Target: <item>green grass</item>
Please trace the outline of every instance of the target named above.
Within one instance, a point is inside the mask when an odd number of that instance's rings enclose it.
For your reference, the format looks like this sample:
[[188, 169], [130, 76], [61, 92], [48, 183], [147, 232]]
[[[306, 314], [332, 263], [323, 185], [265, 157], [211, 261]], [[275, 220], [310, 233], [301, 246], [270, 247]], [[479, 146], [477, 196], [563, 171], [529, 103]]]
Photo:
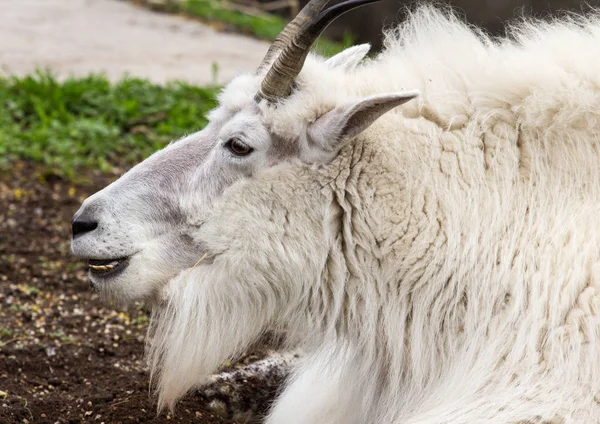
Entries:
[[[215, 96], [219, 87], [199, 87], [177, 82], [161, 86], [142, 79], [128, 78], [113, 84], [101, 75], [58, 81], [51, 73], [41, 71], [34, 75], [21, 78], [0, 78], [0, 169], [9, 169], [15, 160], [28, 160], [40, 163], [45, 174], [52, 174], [71, 179], [83, 168], [107, 171], [115, 165], [127, 166], [137, 163], [172, 140], [200, 129], [206, 124], [205, 114], [216, 105]], [[177, 4], [178, 11], [208, 20], [222, 21], [262, 38], [273, 40], [285, 25], [285, 21], [275, 15], [252, 16], [221, 8], [218, 0], [187, 0]], [[342, 44], [319, 38], [314, 48], [321, 54], [330, 56], [352, 44], [352, 38], [347, 36]], [[218, 73], [218, 64], [213, 64], [213, 74]]]
[[60, 82], [47, 72], [40, 72], [35, 75], [22, 78], [0, 78], [0, 167], [10, 169], [11, 163], [17, 160], [29, 160], [41, 163], [47, 172], [71, 179], [80, 168], [107, 170], [114, 164], [134, 164], [171, 141], [203, 127], [206, 123], [205, 114], [215, 106], [216, 87], [201, 88], [181, 83], [172, 83], [165, 86], [153, 84], [145, 80], [128, 78], [116, 83], [111, 83], [103, 76], [97, 75]]
[[[186, 0], [180, 1], [168, 2], [159, 6], [155, 4], [151, 7], [165, 12], [176, 13], [181, 13], [189, 16], [196, 17], [204, 21], [211, 22], [220, 22], [234, 28], [243, 33], [262, 39], [269, 41], [273, 41], [284, 27], [287, 23], [287, 20], [275, 15], [268, 14], [252, 15], [245, 14], [238, 11], [225, 8], [220, 0]], [[329, 57], [339, 52], [353, 44], [353, 38], [349, 33], [344, 36], [342, 43], [320, 38], [315, 45], [315, 51], [322, 55]]]
[[216, 21], [228, 24], [244, 32], [266, 40], [274, 40], [280, 32], [285, 26], [287, 22], [279, 16], [265, 14], [259, 16], [243, 14], [237, 11], [224, 9], [219, 0], [186, 0], [180, 4], [181, 12], [210, 21]]

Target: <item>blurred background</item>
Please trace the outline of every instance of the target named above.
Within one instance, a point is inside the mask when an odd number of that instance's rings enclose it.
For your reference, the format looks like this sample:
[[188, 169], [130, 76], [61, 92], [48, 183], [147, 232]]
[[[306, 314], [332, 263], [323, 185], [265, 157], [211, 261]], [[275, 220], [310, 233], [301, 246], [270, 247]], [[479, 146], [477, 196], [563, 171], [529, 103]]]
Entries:
[[[598, 1], [564, 0], [453, 0], [432, 2], [436, 4], [450, 4], [467, 22], [484, 28], [492, 35], [503, 35], [505, 24], [510, 21], [523, 16], [533, 16], [539, 18], [545, 18], [559, 15], [565, 11], [581, 12], [590, 11], [593, 6], [598, 6]], [[383, 0], [377, 7], [365, 8], [360, 11], [349, 13], [332, 24], [327, 33], [331, 38], [342, 39], [344, 32], [350, 30], [357, 42], [371, 42], [375, 48], [381, 47], [381, 29], [402, 21], [406, 15], [406, 10], [414, 6], [417, 2], [405, 2], [390, 0]]]
[[[203, 128], [206, 112], [215, 106], [215, 96], [222, 85], [241, 72], [255, 70], [273, 39], [306, 0], [0, 0], [0, 423], [98, 423], [163, 422], [228, 423], [244, 422], [267, 408], [282, 380], [276, 369], [269, 375], [244, 377], [241, 386], [235, 381], [188, 395], [174, 414], [157, 414], [148, 389], [148, 373], [143, 360], [144, 338], [150, 315], [142, 303], [122, 311], [100, 303], [88, 287], [85, 265], [70, 257], [70, 218], [85, 198], [110, 183], [136, 163], [174, 139]], [[523, 16], [547, 17], [570, 11], [581, 13], [599, 5], [597, 1], [560, 0], [454, 0], [450, 3], [461, 17], [501, 37], [506, 21]], [[382, 29], [403, 20], [411, 3], [394, 0], [386, 0], [347, 14], [332, 25], [314, 48], [327, 57], [355, 43], [370, 42], [377, 50], [381, 45]], [[226, 365], [230, 372], [264, 356], [267, 345], [258, 345], [237, 363]]]

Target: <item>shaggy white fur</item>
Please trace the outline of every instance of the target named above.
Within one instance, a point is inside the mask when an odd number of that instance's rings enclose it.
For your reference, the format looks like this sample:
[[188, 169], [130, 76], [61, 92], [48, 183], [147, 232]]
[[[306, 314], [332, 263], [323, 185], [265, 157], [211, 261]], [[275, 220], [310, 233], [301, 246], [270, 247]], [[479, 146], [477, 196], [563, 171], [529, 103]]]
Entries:
[[[346, 143], [330, 164], [283, 163], [232, 184], [214, 203], [192, 236], [208, 252], [206, 261], [183, 271], [163, 288], [152, 318], [148, 353], [161, 405], [172, 406], [186, 391], [207, 381], [209, 375], [268, 330], [285, 332], [289, 346], [301, 347], [307, 354], [267, 419], [267, 423], [598, 423], [600, 414], [600, 17], [566, 18], [552, 23], [532, 22], [513, 28], [511, 40], [492, 40], [445, 13], [428, 7], [418, 9], [405, 24], [388, 34], [384, 53], [355, 67], [359, 48], [340, 66], [311, 55], [297, 80], [297, 90], [281, 104], [259, 103], [261, 120], [272, 136], [293, 141], [326, 112], [375, 94], [420, 90], [419, 98], [382, 116], [366, 130]], [[228, 111], [251, 108], [262, 77], [247, 74], [231, 82], [219, 99]], [[227, 119], [222, 108], [211, 119]], [[180, 202], [192, 202], [192, 192]]]

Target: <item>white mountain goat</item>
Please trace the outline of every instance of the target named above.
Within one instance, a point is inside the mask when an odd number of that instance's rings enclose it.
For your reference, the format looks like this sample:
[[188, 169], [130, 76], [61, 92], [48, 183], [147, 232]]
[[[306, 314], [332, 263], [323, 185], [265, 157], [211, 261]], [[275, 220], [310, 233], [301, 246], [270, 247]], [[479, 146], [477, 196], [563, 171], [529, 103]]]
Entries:
[[284, 333], [289, 346], [303, 348], [304, 356], [266, 420], [270, 423], [599, 423], [600, 414], [600, 17], [569, 18], [549, 23], [524, 23], [513, 29], [510, 39], [493, 40], [461, 23], [450, 14], [427, 7], [418, 9], [405, 24], [388, 34], [384, 53], [363, 61], [368, 47], [356, 46], [328, 60], [307, 53], [318, 33], [336, 16], [357, 4], [354, 0], [322, 11], [328, 0], [313, 0], [278, 37], [256, 74], [239, 76], [224, 89], [205, 129], [166, 147], [84, 202], [73, 221], [73, 253], [89, 260], [92, 284], [105, 298], [125, 302], [143, 299], [154, 305], [147, 352], [161, 407], [172, 407], [185, 392], [206, 382], [209, 375], [268, 331]]

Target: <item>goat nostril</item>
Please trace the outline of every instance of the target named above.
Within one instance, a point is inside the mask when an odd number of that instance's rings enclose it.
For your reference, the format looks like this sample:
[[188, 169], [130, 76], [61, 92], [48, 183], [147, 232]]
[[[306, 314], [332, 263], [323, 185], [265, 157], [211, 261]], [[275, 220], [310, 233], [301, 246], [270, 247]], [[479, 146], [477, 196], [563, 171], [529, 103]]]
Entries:
[[72, 230], [73, 238], [76, 238], [75, 237], [92, 231], [98, 227], [98, 223], [96, 222], [78, 221], [73, 221], [72, 224]]

